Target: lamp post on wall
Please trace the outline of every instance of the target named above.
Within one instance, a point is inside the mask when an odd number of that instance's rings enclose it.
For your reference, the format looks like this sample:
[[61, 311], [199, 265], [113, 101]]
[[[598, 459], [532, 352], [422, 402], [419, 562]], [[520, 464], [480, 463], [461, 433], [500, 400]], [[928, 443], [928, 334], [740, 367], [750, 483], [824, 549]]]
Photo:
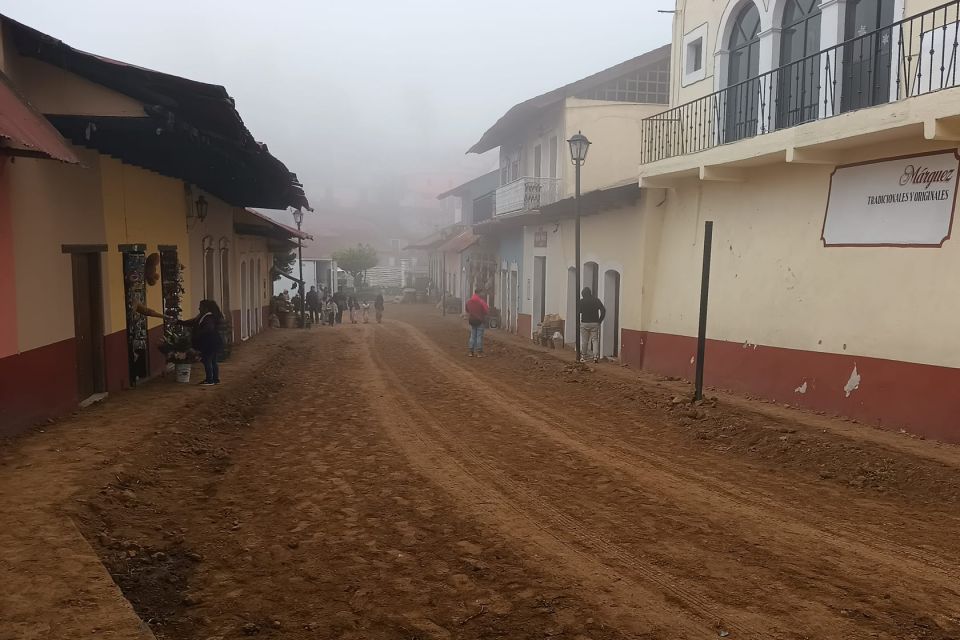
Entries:
[[[300, 305], [300, 322], [301, 328], [306, 328], [305, 315], [305, 286], [303, 272], [302, 245], [302, 237], [298, 234], [298, 251], [299, 271]], [[301, 233], [304, 212], [300, 207], [293, 211], [293, 216], [299, 233]]]
[[575, 167], [575, 288], [574, 296], [577, 302], [575, 306], [575, 329], [576, 357], [578, 362], [582, 359], [581, 346], [581, 331], [579, 306], [581, 282], [581, 169], [585, 162], [589, 147], [591, 143], [580, 131], [568, 140], [572, 162]]

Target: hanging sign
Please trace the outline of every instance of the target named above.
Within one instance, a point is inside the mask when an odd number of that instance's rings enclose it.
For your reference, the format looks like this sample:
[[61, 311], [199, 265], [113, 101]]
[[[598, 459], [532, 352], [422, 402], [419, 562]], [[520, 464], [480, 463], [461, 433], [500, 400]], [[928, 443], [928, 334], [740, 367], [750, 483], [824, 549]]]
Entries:
[[539, 228], [534, 234], [534, 247], [541, 248], [547, 247], [548, 243], [548, 235], [546, 230]]
[[825, 246], [902, 246], [939, 247], [950, 237], [960, 169], [960, 158], [954, 150], [837, 167], [832, 177], [822, 237]]

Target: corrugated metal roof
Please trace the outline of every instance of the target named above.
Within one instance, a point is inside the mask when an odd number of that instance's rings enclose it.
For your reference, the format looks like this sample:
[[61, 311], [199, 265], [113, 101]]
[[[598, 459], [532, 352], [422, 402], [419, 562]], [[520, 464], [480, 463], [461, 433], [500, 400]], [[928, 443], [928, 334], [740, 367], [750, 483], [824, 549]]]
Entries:
[[79, 160], [53, 125], [23, 97], [5, 74], [0, 73], [0, 136], [3, 140], [2, 147], [17, 155], [31, 155], [54, 159], [69, 163], [78, 164]]

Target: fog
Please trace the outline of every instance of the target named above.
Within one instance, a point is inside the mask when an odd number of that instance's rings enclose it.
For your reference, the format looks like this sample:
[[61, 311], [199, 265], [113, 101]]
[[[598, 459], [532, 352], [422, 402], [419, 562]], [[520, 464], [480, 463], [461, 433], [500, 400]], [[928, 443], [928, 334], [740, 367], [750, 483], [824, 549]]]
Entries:
[[387, 200], [401, 198], [405, 190], [440, 191], [495, 167], [495, 155], [467, 156], [464, 151], [512, 105], [669, 42], [672, 16], [656, 11], [673, 9], [674, 0], [602, 0], [595, 2], [556, 0], [374, 0], [299, 1], [177, 0], [149, 3], [114, 0], [0, 0], [0, 12], [83, 50], [226, 87], [252, 133], [299, 175], [314, 205], [332, 194], [345, 203], [366, 191]]

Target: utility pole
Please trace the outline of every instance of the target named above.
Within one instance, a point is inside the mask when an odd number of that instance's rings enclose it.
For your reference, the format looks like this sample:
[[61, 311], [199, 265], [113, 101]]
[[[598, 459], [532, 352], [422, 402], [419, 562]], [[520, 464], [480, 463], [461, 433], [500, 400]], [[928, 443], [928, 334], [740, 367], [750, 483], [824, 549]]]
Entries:
[[703, 394], [707, 317], [711, 263], [713, 226], [713, 221], [705, 221], [701, 292], [698, 338], [696, 361], [695, 400], [702, 400]]

